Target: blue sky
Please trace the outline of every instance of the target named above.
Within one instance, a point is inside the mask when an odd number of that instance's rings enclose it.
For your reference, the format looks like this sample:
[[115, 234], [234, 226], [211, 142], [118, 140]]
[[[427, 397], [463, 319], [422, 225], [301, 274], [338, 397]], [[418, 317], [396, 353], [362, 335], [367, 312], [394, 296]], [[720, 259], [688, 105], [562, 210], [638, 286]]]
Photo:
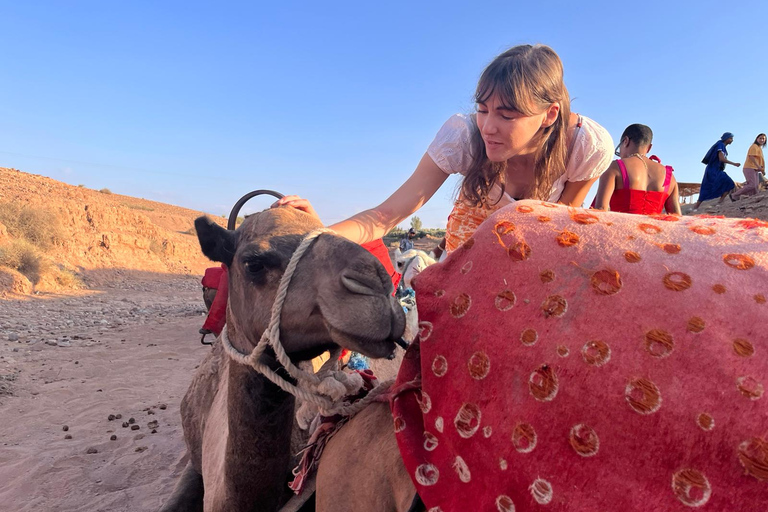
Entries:
[[[757, 133], [768, 131], [766, 51], [764, 41], [768, 10], [767, 2], [466, 2], [342, 2], [0, 1], [4, 54], [0, 89], [0, 165], [68, 182], [225, 215], [242, 194], [261, 187], [308, 197], [328, 224], [380, 203], [409, 176], [442, 123], [455, 112], [471, 112], [473, 90], [480, 72], [494, 56], [514, 44], [539, 42], [551, 45], [562, 57], [573, 110], [602, 123], [617, 141], [625, 126], [637, 122], [650, 125], [655, 135], [653, 152], [675, 167], [678, 181], [699, 181], [703, 172], [701, 157], [726, 129], [736, 134], [729, 158], [741, 162]], [[418, 214], [426, 227], [444, 227], [457, 182], [451, 179]], [[727, 167], [732, 178], [743, 182], [742, 170]], [[267, 200], [250, 205], [252, 210], [265, 207]]]

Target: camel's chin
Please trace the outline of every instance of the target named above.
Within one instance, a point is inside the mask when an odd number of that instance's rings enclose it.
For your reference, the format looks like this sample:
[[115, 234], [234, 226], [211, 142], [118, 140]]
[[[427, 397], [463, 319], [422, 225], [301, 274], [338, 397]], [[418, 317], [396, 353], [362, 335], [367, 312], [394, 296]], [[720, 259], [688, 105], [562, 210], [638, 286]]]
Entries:
[[332, 327], [329, 328], [332, 340], [338, 345], [349, 350], [360, 353], [368, 357], [375, 358], [382, 358], [389, 357], [394, 351], [396, 346], [394, 340], [390, 339], [375, 339], [365, 338], [348, 334]]

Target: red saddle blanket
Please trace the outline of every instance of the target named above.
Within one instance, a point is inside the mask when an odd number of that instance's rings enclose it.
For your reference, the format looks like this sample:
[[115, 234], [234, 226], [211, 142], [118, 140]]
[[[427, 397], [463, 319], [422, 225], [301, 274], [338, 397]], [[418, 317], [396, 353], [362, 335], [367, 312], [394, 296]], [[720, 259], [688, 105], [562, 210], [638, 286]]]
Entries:
[[430, 266], [415, 280], [421, 332], [404, 359], [397, 385], [412, 389], [401, 393], [392, 402], [395, 432], [404, 462], [420, 495], [429, 511], [679, 511], [694, 507], [718, 512], [768, 510], [768, 269], [768, 223], [758, 220], [636, 215], [583, 210], [533, 201], [522, 201], [498, 211], [480, 226], [475, 235], [441, 264]]

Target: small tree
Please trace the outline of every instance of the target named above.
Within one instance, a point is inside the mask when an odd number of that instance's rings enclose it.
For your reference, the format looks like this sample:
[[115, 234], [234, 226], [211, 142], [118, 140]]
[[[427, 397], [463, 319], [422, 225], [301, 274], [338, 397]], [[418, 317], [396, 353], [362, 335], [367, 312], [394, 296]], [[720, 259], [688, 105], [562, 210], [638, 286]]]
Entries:
[[417, 231], [420, 231], [422, 227], [422, 222], [418, 216], [415, 216], [411, 218], [411, 227]]

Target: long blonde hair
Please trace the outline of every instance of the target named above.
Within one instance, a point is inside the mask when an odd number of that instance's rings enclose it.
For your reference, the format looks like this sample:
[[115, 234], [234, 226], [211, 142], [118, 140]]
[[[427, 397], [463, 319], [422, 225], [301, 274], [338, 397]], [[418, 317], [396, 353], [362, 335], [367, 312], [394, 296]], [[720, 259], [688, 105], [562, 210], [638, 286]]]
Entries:
[[[560, 107], [558, 118], [552, 125], [542, 128], [539, 134], [540, 145], [534, 156], [535, 180], [526, 195], [547, 201], [554, 182], [565, 173], [567, 158], [567, 133], [570, 116], [570, 98], [563, 81], [563, 69], [561, 60], [551, 48], [545, 45], [519, 45], [506, 51], [494, 59], [481, 75], [475, 94], [475, 103], [486, 103], [493, 95], [497, 95], [501, 103], [507, 108], [529, 115], [540, 113], [554, 103], [558, 103]], [[490, 206], [489, 193], [497, 183], [504, 192], [506, 162], [490, 162], [479, 129], [474, 132], [472, 142], [472, 162], [463, 181], [461, 189], [464, 199], [475, 206]]]

